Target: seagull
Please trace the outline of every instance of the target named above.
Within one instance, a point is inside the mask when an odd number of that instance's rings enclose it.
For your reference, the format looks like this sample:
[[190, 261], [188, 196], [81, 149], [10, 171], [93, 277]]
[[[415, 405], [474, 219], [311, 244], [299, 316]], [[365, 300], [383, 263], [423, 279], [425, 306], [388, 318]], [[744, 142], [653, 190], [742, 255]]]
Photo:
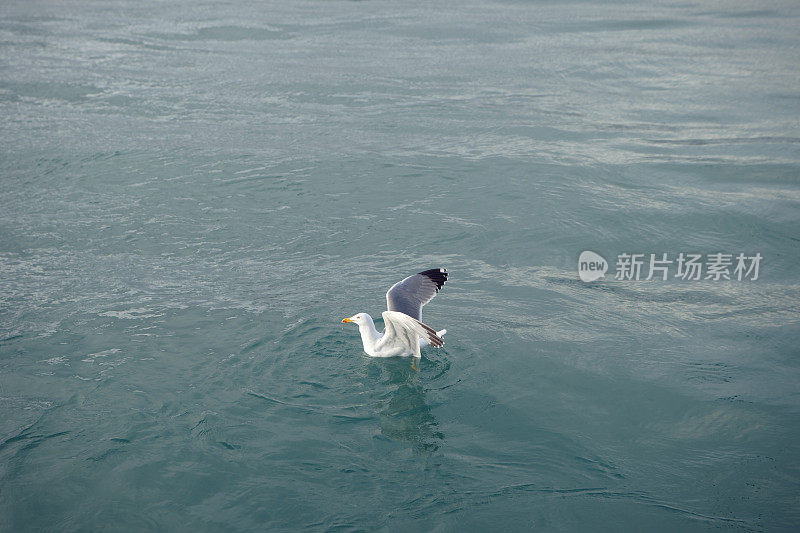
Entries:
[[436, 347], [443, 346], [442, 336], [446, 333], [445, 329], [438, 331], [421, 322], [422, 307], [433, 299], [448, 279], [448, 271], [443, 268], [435, 268], [412, 275], [393, 285], [386, 294], [388, 310], [382, 313], [385, 328], [384, 332], [378, 332], [370, 315], [366, 313], [360, 313], [343, 319], [341, 323], [354, 323], [358, 325], [365, 351], [369, 356], [378, 357], [413, 356], [412, 367], [415, 361], [421, 358], [421, 347], [430, 345]]

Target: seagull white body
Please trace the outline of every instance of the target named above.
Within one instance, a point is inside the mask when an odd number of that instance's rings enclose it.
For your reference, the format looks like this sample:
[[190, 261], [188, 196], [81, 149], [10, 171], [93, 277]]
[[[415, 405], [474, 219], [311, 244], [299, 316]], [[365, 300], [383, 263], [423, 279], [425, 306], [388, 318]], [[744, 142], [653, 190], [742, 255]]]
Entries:
[[385, 328], [383, 332], [378, 332], [371, 316], [366, 313], [359, 313], [343, 320], [343, 324], [351, 322], [358, 325], [364, 349], [367, 354], [374, 357], [413, 356], [417, 358], [421, 357], [420, 348], [429, 345], [437, 347], [444, 345], [442, 337], [447, 330], [436, 331], [421, 322], [421, 308], [436, 295], [447, 279], [448, 275], [446, 269], [432, 269], [406, 278], [392, 286], [386, 294], [388, 310], [382, 313]]
[[[371, 316], [366, 313], [360, 313], [344, 320], [358, 324], [364, 350], [367, 354], [373, 357], [383, 357], [410, 356], [421, 357], [420, 348], [430, 345], [429, 331], [419, 327], [420, 323], [407, 315], [397, 312], [387, 311], [382, 314], [386, 328], [382, 333], [378, 331]], [[433, 333], [439, 338], [446, 333], [445, 329]], [[413, 347], [416, 340], [416, 351]], [[399, 332], [397, 325], [401, 325]]]

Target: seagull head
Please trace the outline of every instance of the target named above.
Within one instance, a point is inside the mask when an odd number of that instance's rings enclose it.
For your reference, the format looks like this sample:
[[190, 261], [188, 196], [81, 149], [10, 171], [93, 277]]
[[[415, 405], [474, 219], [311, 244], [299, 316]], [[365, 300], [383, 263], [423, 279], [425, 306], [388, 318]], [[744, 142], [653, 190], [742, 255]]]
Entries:
[[371, 320], [371, 316], [366, 313], [359, 313], [350, 317], [342, 319], [342, 323], [354, 323], [358, 325], [358, 326], [365, 325]]

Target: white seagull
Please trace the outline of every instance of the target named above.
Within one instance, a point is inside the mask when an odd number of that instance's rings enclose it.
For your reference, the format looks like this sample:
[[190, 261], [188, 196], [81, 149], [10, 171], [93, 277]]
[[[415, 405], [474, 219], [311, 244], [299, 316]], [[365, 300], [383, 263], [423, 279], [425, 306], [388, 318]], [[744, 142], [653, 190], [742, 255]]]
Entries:
[[424, 305], [430, 302], [447, 281], [448, 274], [445, 268], [435, 268], [410, 276], [393, 285], [386, 294], [388, 310], [382, 313], [385, 326], [385, 331], [379, 333], [375, 327], [372, 317], [366, 313], [361, 313], [342, 319], [342, 323], [354, 323], [358, 325], [365, 353], [373, 357], [413, 356], [417, 358], [411, 364], [421, 357], [420, 348], [429, 345], [439, 347], [443, 345], [443, 336], [447, 330], [437, 331], [421, 322], [421, 312]]

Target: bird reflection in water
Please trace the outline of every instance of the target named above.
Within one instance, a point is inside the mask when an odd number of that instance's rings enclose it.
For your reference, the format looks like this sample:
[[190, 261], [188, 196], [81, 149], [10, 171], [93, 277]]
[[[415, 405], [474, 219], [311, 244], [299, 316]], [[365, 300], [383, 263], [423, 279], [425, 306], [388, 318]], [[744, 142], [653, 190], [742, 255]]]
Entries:
[[380, 422], [381, 434], [392, 440], [410, 442], [417, 452], [432, 452], [438, 449], [445, 436], [438, 429], [438, 424], [426, 401], [422, 375], [412, 368], [404, 358], [374, 359], [375, 366], [379, 368], [381, 379], [388, 389], [380, 398], [377, 411]]

